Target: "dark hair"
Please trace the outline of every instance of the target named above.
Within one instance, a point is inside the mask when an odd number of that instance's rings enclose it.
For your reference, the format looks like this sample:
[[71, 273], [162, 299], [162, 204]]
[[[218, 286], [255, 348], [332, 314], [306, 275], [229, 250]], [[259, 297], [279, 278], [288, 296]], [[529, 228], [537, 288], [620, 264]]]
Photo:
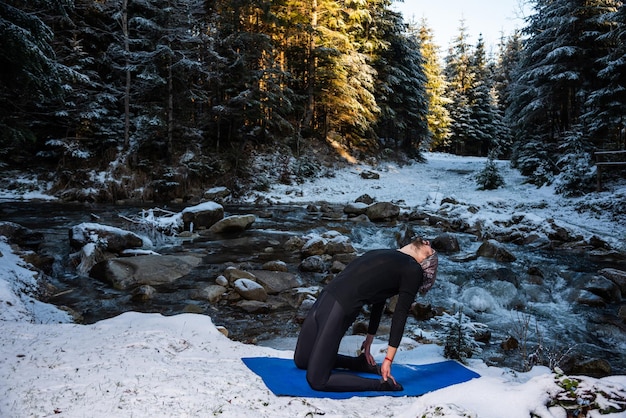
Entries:
[[436, 251], [432, 251], [434, 252], [428, 257], [420, 263], [423, 270], [423, 282], [419, 290], [422, 295], [428, 292], [432, 287], [436, 279], [438, 267], [438, 255]]
[[422, 237], [413, 237], [411, 243], [413, 245], [417, 248], [419, 248], [425, 245], [428, 245], [429, 243], [430, 242]]

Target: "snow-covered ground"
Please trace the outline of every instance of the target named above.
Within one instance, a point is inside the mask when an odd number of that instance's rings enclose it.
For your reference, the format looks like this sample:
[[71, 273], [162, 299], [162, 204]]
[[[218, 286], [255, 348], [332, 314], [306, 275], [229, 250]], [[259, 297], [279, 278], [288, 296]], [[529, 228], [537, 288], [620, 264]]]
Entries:
[[[469, 366], [483, 377], [415, 398], [397, 397], [354, 398], [342, 400], [277, 397], [267, 390], [260, 378], [247, 369], [240, 359], [253, 356], [291, 357], [294, 352], [234, 342], [222, 335], [207, 315], [188, 314], [166, 317], [156, 314], [128, 313], [90, 325], [71, 324], [68, 314], [37, 301], [28, 295], [35, 287], [35, 278], [4, 239], [0, 238], [0, 409], [0, 417], [198, 417], [213, 416], [236, 417], [435, 417], [526, 418], [530, 416], [566, 418], [565, 410], [559, 406], [547, 407], [548, 402], [566, 385], [573, 393], [605, 393], [594, 400], [602, 409], [614, 402], [610, 397], [626, 398], [626, 376], [611, 376], [603, 379], [583, 378], [577, 392], [567, 383], [557, 384], [555, 375], [545, 368], [537, 367], [525, 374], [487, 366], [479, 360], [470, 360]], [[626, 186], [580, 199], [567, 199], [555, 195], [550, 187], [540, 188], [523, 184], [523, 179], [504, 162], [498, 162], [507, 186], [493, 191], [477, 191], [472, 175], [482, 169], [485, 159], [453, 157], [442, 154], [427, 154], [427, 163], [401, 167], [391, 165], [375, 168], [382, 178], [378, 180], [360, 180], [359, 173], [369, 167], [355, 166], [336, 173], [335, 177], [319, 179], [299, 186], [276, 186], [265, 196], [273, 201], [286, 203], [320, 201], [347, 203], [366, 193], [380, 201], [402, 201], [407, 208], [418, 206], [438, 210], [442, 197], [451, 198], [480, 210], [458, 213], [471, 223], [478, 222], [496, 227], [498, 220], [521, 214], [529, 221], [540, 225], [550, 219], [586, 237], [597, 235], [616, 248], [624, 248], [624, 226], [603, 212], [578, 212], [580, 202], [601, 204], [626, 197]], [[396, 362], [420, 364], [443, 360], [442, 346], [420, 343], [404, 338]], [[363, 337], [348, 336], [341, 347], [343, 352], [354, 353]], [[379, 362], [384, 356], [386, 336], [381, 335], [372, 347]], [[602, 417], [626, 417], [626, 412], [616, 412]], [[600, 417], [596, 409], [586, 416]]]
[[[471, 225], [477, 222], [483, 223], [483, 229], [498, 228], [498, 223], [509, 221], [515, 216], [523, 224], [541, 231], [545, 229], [550, 220], [571, 231], [571, 235], [582, 235], [585, 240], [596, 234], [615, 248], [626, 252], [626, 213], [620, 214], [603, 209], [609, 207], [616, 208], [619, 201], [623, 208], [626, 201], [626, 178], [621, 184], [602, 191], [575, 198], [568, 198], [555, 194], [553, 185], [538, 188], [534, 185], [525, 183], [525, 178], [506, 161], [495, 161], [505, 182], [504, 186], [495, 190], [477, 190], [476, 175], [484, 168], [486, 159], [479, 157], [462, 157], [440, 153], [425, 153], [426, 163], [400, 166], [393, 164], [382, 164], [374, 168], [363, 165], [355, 165], [343, 170], [334, 172], [334, 176], [318, 178], [313, 181], [295, 185], [274, 185], [271, 191], [262, 194], [274, 202], [289, 203], [326, 201], [330, 203], [344, 203], [352, 202], [365, 193], [379, 201], [396, 202], [407, 209], [417, 207], [431, 211], [445, 210], [451, 215], [467, 221]], [[381, 176], [376, 180], [362, 180], [359, 174], [364, 171], [373, 171]], [[453, 199], [459, 203], [443, 209], [441, 203], [444, 198]], [[478, 210], [467, 211], [470, 206]]]

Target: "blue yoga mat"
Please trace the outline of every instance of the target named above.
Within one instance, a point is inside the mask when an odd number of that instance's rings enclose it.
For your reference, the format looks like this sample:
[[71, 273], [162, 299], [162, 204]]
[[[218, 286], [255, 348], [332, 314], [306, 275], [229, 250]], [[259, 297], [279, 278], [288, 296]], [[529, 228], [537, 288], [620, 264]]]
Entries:
[[[241, 358], [245, 365], [262, 378], [266, 386], [277, 396], [287, 396], [319, 398], [345, 399], [357, 396], [365, 397], [378, 396], [418, 396], [432, 391], [480, 377], [480, 375], [472, 371], [455, 361], [446, 361], [423, 365], [393, 364], [392, 373], [397, 382], [401, 383], [405, 390], [398, 392], [391, 391], [343, 392], [324, 392], [311, 389], [305, 378], [306, 371], [297, 368], [292, 359], [286, 359], [270, 357]], [[354, 373], [365, 377], [376, 378], [375, 375], [336, 370], [332, 373]]]

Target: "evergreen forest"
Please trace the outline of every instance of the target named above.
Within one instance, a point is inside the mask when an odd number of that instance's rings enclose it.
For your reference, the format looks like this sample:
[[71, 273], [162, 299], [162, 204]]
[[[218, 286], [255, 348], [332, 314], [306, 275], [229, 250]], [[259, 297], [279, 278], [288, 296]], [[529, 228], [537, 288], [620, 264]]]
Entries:
[[[236, 193], [248, 187], [262, 189], [272, 181], [289, 182], [324, 174], [323, 161], [420, 160], [424, 150], [507, 159], [534, 185], [553, 184], [566, 196], [593, 192], [595, 184], [594, 152], [626, 149], [626, 10], [621, 0], [526, 0], [533, 8], [522, 29], [504, 37], [492, 48], [480, 38], [472, 45], [463, 21], [459, 22], [458, 36], [445, 46], [435, 45], [427, 21], [406, 22], [388, 0], [3, 0], [0, 6], [0, 171], [28, 171], [51, 184], [51, 192], [69, 200], [108, 201], [123, 199], [163, 200], [181, 198], [212, 185], [227, 185]], [[262, 153], [275, 157], [260, 173], [251, 163]]]

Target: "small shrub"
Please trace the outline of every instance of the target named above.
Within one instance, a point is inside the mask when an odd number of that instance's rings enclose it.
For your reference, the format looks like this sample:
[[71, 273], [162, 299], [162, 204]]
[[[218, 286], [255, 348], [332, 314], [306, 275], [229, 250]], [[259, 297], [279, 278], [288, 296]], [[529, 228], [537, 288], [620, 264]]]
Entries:
[[457, 360], [463, 363], [474, 354], [480, 352], [480, 348], [472, 335], [476, 330], [473, 324], [466, 320], [461, 310], [459, 310], [456, 320], [450, 320], [447, 327], [447, 332], [445, 337], [444, 354], [446, 358]]
[[570, 377], [565, 375], [558, 367], [555, 371], [555, 382], [560, 389], [558, 393], [553, 393], [550, 401], [548, 407], [559, 407], [565, 410], [568, 417], [587, 417], [590, 411], [598, 411], [600, 415], [604, 415], [623, 412], [626, 411], [626, 391], [623, 387], [615, 385], [609, 382], [605, 382], [587, 377]]
[[494, 161], [493, 153], [490, 152], [488, 159], [482, 171], [476, 175], [476, 181], [479, 187], [479, 190], [491, 190], [496, 189], [504, 185], [504, 180], [499, 171], [497, 166]]
[[321, 168], [318, 162], [313, 159], [307, 158], [300, 158], [295, 161], [294, 173], [296, 178], [296, 183], [302, 183], [307, 180], [310, 180], [314, 178], [319, 177]]
[[581, 196], [595, 189], [595, 168], [591, 159], [591, 153], [592, 147], [586, 139], [581, 127], [577, 129], [565, 132], [558, 149], [561, 156], [556, 163], [559, 169], [559, 173], [555, 180], [556, 192], [569, 197]]

